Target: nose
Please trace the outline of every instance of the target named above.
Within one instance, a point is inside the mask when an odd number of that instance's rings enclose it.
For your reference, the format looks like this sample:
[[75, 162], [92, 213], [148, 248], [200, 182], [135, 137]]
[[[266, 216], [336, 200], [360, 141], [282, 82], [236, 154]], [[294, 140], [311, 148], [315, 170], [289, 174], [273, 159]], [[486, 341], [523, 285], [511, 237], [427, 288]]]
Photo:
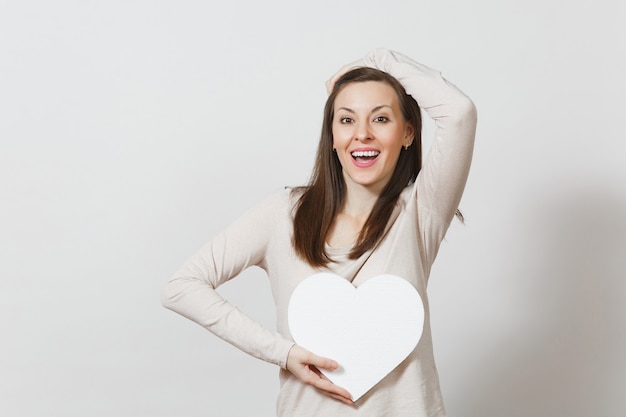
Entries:
[[368, 123], [360, 122], [359, 121], [356, 125], [355, 138], [356, 140], [363, 141], [369, 140], [372, 138]]

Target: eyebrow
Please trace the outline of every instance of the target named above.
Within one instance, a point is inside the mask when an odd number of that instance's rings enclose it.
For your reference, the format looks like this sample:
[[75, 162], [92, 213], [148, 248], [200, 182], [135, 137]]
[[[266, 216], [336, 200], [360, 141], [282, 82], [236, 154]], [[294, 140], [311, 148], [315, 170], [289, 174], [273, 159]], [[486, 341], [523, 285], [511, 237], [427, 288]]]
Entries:
[[[370, 114], [379, 111], [383, 108], [387, 107], [387, 108], [391, 109], [393, 108], [389, 105], [379, 105], [375, 107], [370, 111]], [[345, 107], [341, 107], [337, 109], [337, 111], [342, 110], [355, 114], [355, 111], [349, 108]]]

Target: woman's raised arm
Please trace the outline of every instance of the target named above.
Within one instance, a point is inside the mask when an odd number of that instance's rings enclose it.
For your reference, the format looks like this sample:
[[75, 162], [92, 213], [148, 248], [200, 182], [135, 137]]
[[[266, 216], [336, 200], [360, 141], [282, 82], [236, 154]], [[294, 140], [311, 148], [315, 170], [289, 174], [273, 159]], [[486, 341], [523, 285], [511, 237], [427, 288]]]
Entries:
[[457, 210], [465, 185], [471, 163], [477, 120], [476, 106], [466, 95], [453, 84], [443, 78], [440, 72], [419, 63], [400, 53], [385, 49], [374, 49], [361, 59], [342, 67], [326, 84], [327, 90], [331, 91], [337, 79], [343, 74], [351, 69], [364, 66], [376, 68], [386, 72], [395, 77], [428, 115], [434, 120], [436, 127], [435, 139], [425, 160], [417, 181], [420, 204], [426, 206], [431, 213], [438, 217], [442, 224], [441, 229], [446, 229]]

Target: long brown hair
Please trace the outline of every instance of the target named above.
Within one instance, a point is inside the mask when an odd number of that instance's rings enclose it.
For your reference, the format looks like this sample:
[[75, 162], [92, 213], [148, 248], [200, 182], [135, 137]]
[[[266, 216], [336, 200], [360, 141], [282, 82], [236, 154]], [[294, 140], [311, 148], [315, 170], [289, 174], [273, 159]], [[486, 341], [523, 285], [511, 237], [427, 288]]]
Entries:
[[343, 88], [350, 83], [372, 81], [384, 82], [395, 90], [404, 119], [414, 127], [415, 137], [408, 149], [401, 151], [391, 179], [382, 191], [362, 229], [349, 257], [355, 259], [374, 247], [382, 238], [387, 224], [399, 195], [406, 186], [415, 180], [421, 168], [421, 133], [422, 125], [420, 109], [415, 99], [407, 93], [399, 81], [387, 73], [373, 68], [363, 67], [351, 70], [338, 79], [325, 104], [321, 135], [314, 166], [311, 177], [307, 186], [294, 188], [293, 192], [301, 193], [295, 206], [293, 244], [296, 252], [312, 266], [323, 267], [332, 261], [325, 249], [326, 239], [334, 219], [344, 202], [346, 187], [342, 172], [342, 167], [333, 147], [332, 125], [334, 116], [334, 105], [336, 97]]

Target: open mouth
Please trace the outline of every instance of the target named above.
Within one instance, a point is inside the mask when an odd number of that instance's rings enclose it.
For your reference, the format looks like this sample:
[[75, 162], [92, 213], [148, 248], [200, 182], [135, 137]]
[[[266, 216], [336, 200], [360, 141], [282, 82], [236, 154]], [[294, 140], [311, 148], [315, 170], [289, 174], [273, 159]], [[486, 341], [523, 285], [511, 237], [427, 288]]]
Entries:
[[377, 158], [380, 153], [379, 151], [369, 150], [367, 151], [355, 151], [351, 152], [351, 156], [358, 162], [368, 162], [373, 160]]

